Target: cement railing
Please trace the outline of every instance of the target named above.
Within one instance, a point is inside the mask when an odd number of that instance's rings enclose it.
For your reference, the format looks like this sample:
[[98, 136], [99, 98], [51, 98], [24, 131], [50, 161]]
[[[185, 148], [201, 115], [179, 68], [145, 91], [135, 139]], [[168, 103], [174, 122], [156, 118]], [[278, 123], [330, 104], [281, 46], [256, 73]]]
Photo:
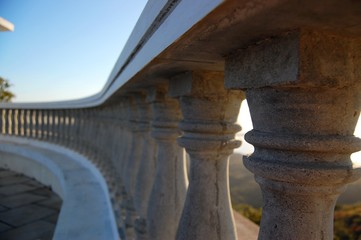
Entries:
[[[360, 3], [356, 1], [265, 1], [261, 2], [232, 0], [226, 1], [184, 1], [152, 2], [147, 5], [128, 43], [116, 64], [104, 89], [97, 95], [86, 99], [56, 103], [3, 105], [2, 116], [2, 133], [54, 142], [75, 149], [87, 156], [102, 170], [109, 186], [116, 211], [125, 208], [125, 214], [118, 214], [120, 220], [125, 215], [127, 226], [135, 228], [137, 239], [236, 239], [229, 196], [228, 175], [228, 157], [240, 143], [233, 137], [240, 127], [235, 123], [241, 102], [247, 96], [254, 129], [246, 135], [246, 140], [255, 146], [255, 153], [244, 160], [245, 166], [253, 172], [262, 189], [264, 202], [259, 239], [333, 239], [333, 213], [336, 199], [348, 183], [360, 178], [360, 170], [352, 165], [350, 154], [361, 149], [361, 141], [352, 135], [360, 112], [361, 73], [358, 67], [361, 62], [361, 20]], [[190, 160], [188, 185], [183, 148], [189, 153]]]

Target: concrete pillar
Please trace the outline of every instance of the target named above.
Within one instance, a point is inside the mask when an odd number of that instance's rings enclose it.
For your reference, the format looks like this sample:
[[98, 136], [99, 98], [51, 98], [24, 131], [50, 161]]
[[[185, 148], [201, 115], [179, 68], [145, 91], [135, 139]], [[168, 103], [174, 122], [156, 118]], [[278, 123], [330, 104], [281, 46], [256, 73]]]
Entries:
[[10, 112], [11, 110], [9, 109], [5, 109], [4, 117], [5, 121], [4, 120], [5, 124], [5, 129], [4, 134], [9, 135], [11, 130], [10, 129], [11, 124], [9, 123], [11, 122], [10, 117]]
[[12, 118], [11, 129], [11, 135], [15, 136], [17, 133], [17, 109], [12, 109], [11, 118]]
[[147, 230], [149, 239], [156, 240], [160, 240], [175, 239], [177, 229], [184, 203], [188, 184], [185, 163], [185, 153], [183, 148], [178, 146], [176, 140], [180, 135], [178, 124], [181, 118], [181, 114], [178, 102], [176, 100], [166, 96], [166, 90], [158, 89], [151, 94], [150, 99], [152, 103], [153, 113], [152, 134], [157, 144], [157, 159], [156, 174], [149, 202], [147, 217]]
[[4, 117], [5, 109], [0, 109], [0, 115], [1, 113], [0, 120], [0, 128], [1, 126], [0, 131], [0, 133], [3, 134], [4, 134], [4, 127], [5, 121]]
[[228, 159], [234, 148], [239, 146], [240, 142], [234, 139], [235, 133], [241, 129], [236, 123], [238, 114], [243, 96], [241, 92], [224, 90], [224, 76], [222, 72], [208, 72], [196, 71], [179, 75], [170, 81], [171, 91], [172, 96], [179, 97], [183, 118], [179, 126], [184, 133], [178, 140], [179, 145], [186, 149], [190, 157], [190, 175], [188, 192], [177, 234], [177, 240], [230, 239], [237, 239], [230, 201], [228, 169]]
[[148, 125], [141, 117], [141, 112], [146, 110], [143, 108], [149, 108], [145, 102], [145, 95], [138, 93], [134, 93], [132, 96], [132, 100], [130, 103], [129, 113], [130, 117], [130, 126], [132, 134], [131, 152], [129, 156], [125, 165], [123, 173], [125, 177], [124, 180], [127, 196], [127, 208], [126, 225], [133, 228], [136, 216], [134, 201], [134, 196], [136, 183], [136, 179], [139, 168], [142, 155], [143, 146], [144, 142], [144, 133], [147, 129]]
[[44, 122], [43, 115], [43, 110], [39, 109], [37, 111], [37, 137], [40, 141], [43, 137]]
[[19, 136], [24, 136], [23, 133], [23, 129], [24, 125], [23, 122], [23, 118], [24, 110], [22, 109], [18, 109], [17, 120], [17, 127], [18, 131], [17, 134]]
[[30, 133], [29, 138], [33, 138], [35, 134], [36, 121], [35, 118], [35, 110], [31, 109], [29, 112], [29, 125]]
[[361, 63], [361, 39], [309, 30], [300, 30], [266, 40], [229, 56], [226, 62], [226, 86], [235, 89], [246, 89], [246, 93], [254, 128], [251, 132], [246, 134], [246, 140], [255, 146], [255, 152], [243, 161], [245, 166], [253, 172], [262, 189], [264, 201], [259, 239], [304, 239], [311, 240], [322, 239], [333, 240], [333, 215], [336, 199], [345, 188], [346, 184], [353, 181], [361, 175], [360, 169], [354, 169], [350, 158], [350, 154], [361, 149], [361, 140], [353, 136], [360, 110], [361, 100], [361, 72], [358, 67]]
[[38, 134], [39, 124], [39, 113], [37, 109], [35, 109], [32, 111], [33, 125], [32, 138], [37, 138]]
[[49, 110], [50, 112], [49, 111], [50, 118], [50, 122], [49, 139], [54, 142], [55, 141], [56, 127], [56, 115], [55, 110]]
[[144, 123], [143, 142], [143, 146], [139, 169], [137, 175], [135, 188], [134, 199], [135, 206], [138, 216], [135, 223], [136, 239], [141, 240], [148, 239], [146, 229], [146, 222], [148, 207], [149, 198], [153, 185], [156, 169], [156, 145], [154, 140], [151, 136], [150, 132], [151, 128], [151, 121], [153, 116], [152, 110], [149, 103], [150, 98], [147, 96], [147, 103], [142, 103], [143, 107], [139, 110], [140, 118]]
[[25, 111], [24, 120], [24, 127], [25, 135], [26, 137], [30, 137], [31, 135], [31, 110], [27, 109], [23, 110]]

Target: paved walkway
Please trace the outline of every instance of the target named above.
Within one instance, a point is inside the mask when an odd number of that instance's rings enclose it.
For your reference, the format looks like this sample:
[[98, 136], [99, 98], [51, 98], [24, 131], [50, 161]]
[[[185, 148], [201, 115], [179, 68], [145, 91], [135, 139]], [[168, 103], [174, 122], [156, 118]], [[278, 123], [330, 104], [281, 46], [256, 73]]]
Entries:
[[34, 180], [25, 176], [6, 170], [0, 168], [0, 240], [43, 240], [52, 239], [59, 212], [61, 205], [61, 199], [46, 187]]

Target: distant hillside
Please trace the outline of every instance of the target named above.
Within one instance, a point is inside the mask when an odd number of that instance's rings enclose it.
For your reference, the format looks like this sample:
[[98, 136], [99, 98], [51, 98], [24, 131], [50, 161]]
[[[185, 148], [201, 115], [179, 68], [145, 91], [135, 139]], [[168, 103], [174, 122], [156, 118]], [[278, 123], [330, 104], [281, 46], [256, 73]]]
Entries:
[[[262, 206], [262, 197], [260, 189], [257, 183], [255, 182], [253, 174], [244, 167], [242, 159], [242, 155], [236, 153], [231, 156], [230, 161], [230, 185], [232, 204], [235, 205], [245, 203], [257, 208]], [[361, 201], [361, 196], [360, 192], [361, 186], [361, 180], [356, 182], [349, 185], [345, 193], [342, 194], [338, 201], [338, 204], [353, 204]]]

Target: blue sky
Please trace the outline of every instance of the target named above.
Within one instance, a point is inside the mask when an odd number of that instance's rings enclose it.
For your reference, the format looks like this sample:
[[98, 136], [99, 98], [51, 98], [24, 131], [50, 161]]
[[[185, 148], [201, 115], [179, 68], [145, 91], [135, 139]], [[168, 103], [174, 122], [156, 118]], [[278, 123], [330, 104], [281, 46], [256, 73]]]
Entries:
[[109, 0], [103, 1], [95, 0], [0, 0], [0, 16], [15, 24], [15, 32], [0, 32], [0, 76], [9, 79], [13, 85], [11, 90], [17, 95], [13, 102], [54, 101], [86, 97], [96, 93], [103, 87], [122, 49], [146, 3], [146, 0]]

